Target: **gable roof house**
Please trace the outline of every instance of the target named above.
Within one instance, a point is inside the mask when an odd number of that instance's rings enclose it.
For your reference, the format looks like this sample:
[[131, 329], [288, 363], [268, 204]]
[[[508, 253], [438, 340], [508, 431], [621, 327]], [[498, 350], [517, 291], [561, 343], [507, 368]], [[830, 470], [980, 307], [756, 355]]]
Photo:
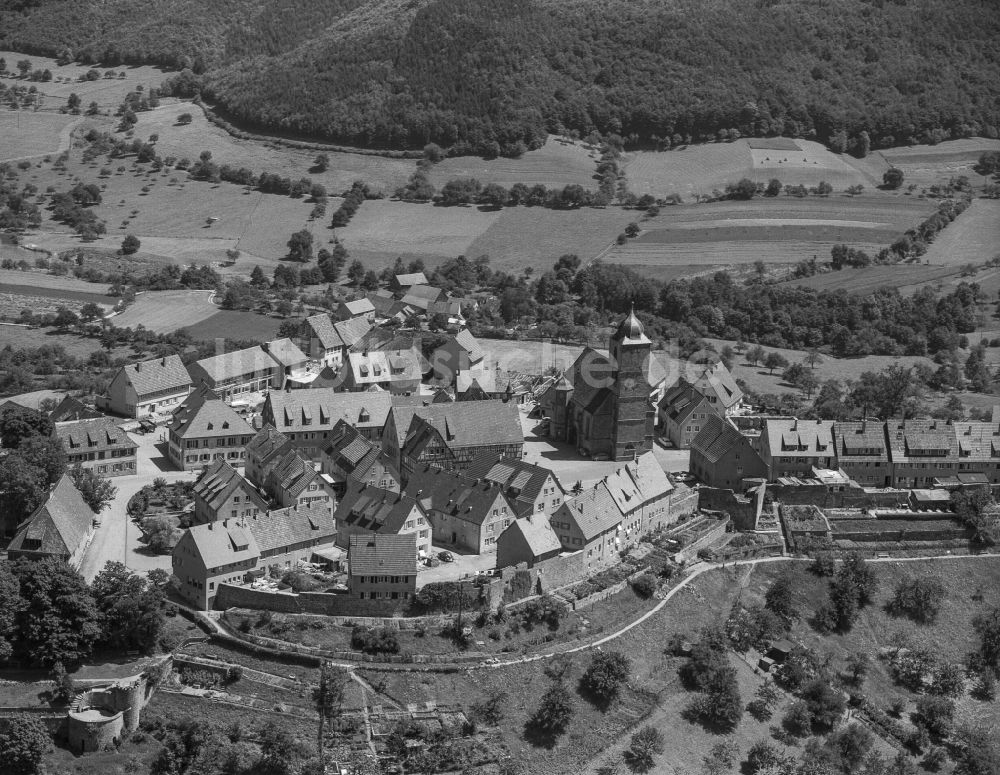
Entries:
[[798, 477], [810, 477], [813, 468], [830, 469], [835, 465], [835, 451], [832, 432], [833, 422], [821, 420], [801, 420], [794, 418], [772, 418], [765, 421], [761, 438], [762, 457], [767, 467], [769, 481], [787, 476]]
[[418, 392], [423, 375], [427, 370], [427, 363], [419, 349], [415, 346], [406, 349], [386, 350], [351, 351], [347, 353], [345, 362], [342, 367], [342, 389], [348, 391], [365, 391], [377, 388], [399, 394], [410, 394]]
[[50, 421], [54, 423], [72, 420], [93, 419], [101, 418], [105, 414], [90, 407], [79, 399], [66, 395], [59, 403], [48, 415]]
[[426, 313], [429, 305], [433, 302], [442, 302], [447, 300], [447, 295], [443, 290], [427, 285], [414, 285], [407, 290], [401, 300], [404, 304], [409, 306], [422, 313]]
[[416, 539], [415, 551], [425, 556], [431, 552], [432, 546], [431, 526], [426, 511], [420, 503], [410, 496], [361, 482], [351, 482], [340, 501], [334, 514], [337, 530], [337, 545], [347, 547], [354, 536], [375, 534], [384, 535], [412, 534]]
[[299, 449], [315, 462], [321, 460], [322, 450], [327, 446], [333, 426], [341, 420], [357, 428], [367, 439], [379, 441], [388, 414], [393, 405], [393, 396], [384, 392], [344, 393], [332, 388], [321, 389], [271, 393], [263, 405], [262, 418], [264, 424], [270, 425], [286, 436]]
[[349, 595], [362, 600], [386, 601], [387, 606], [395, 600], [409, 600], [416, 592], [416, 569], [414, 540], [411, 535], [387, 535], [373, 534], [366, 536], [356, 535], [351, 537], [348, 550], [349, 577], [348, 581]]
[[[959, 440], [954, 424], [942, 420], [891, 420], [885, 423], [886, 438], [890, 453], [894, 484], [898, 487], [931, 487], [935, 478], [953, 476], [959, 472], [960, 453]], [[990, 442], [1000, 453], [1000, 441], [991, 438]], [[971, 451], [971, 446], [966, 446], [967, 450]]]
[[857, 421], [834, 422], [833, 433], [838, 467], [853, 480], [864, 486], [886, 487], [891, 486], [893, 481], [892, 470], [885, 433], [885, 424], [879, 420], [863, 420]]
[[226, 460], [236, 466], [241, 465], [245, 457], [245, 446], [254, 437], [254, 430], [233, 408], [210, 392], [196, 392], [176, 411], [168, 428], [168, 457], [175, 466], [184, 470], [194, 470], [208, 465], [214, 460]]
[[521, 459], [524, 441], [519, 410], [515, 404], [492, 400], [486, 401], [444, 403], [421, 407], [413, 414], [401, 452], [400, 464], [404, 478], [416, 467], [428, 463], [459, 471], [467, 468], [475, 457], [482, 454], [499, 454], [516, 459]]
[[538, 563], [559, 555], [562, 551], [562, 544], [546, 517], [539, 515], [529, 515], [515, 520], [502, 532], [497, 541], [497, 568], [512, 567], [524, 563], [529, 569]]
[[743, 479], [767, 478], [767, 466], [754, 447], [753, 441], [725, 419], [713, 414], [707, 420], [692, 442], [690, 457], [690, 471], [702, 481], [712, 487], [741, 490]]
[[414, 286], [422, 286], [427, 285], [428, 281], [423, 271], [422, 272], [406, 273], [394, 275], [390, 284], [391, 289], [396, 292], [404, 295], [408, 290]]
[[297, 506], [323, 507], [332, 514], [335, 507], [336, 499], [333, 487], [304, 455], [294, 447], [285, 450], [263, 465], [264, 478], [261, 486], [270, 499], [282, 507]]
[[280, 373], [280, 383], [276, 385], [276, 389], [283, 387], [290, 381], [297, 382], [307, 381], [309, 376], [307, 372], [307, 366], [310, 358], [288, 337], [275, 340], [261, 344], [262, 349], [278, 364]]
[[591, 488], [566, 500], [550, 518], [550, 525], [558, 536], [563, 550], [570, 552], [583, 552], [583, 564], [589, 570], [595, 570], [618, 562], [619, 553], [638, 541], [640, 531], [635, 528], [626, 528], [623, 524], [623, 516], [606, 483], [601, 481]]
[[478, 554], [496, 551], [497, 538], [517, 516], [515, 510], [498, 483], [487, 480], [476, 480], [456, 471], [448, 471], [432, 465], [422, 465], [410, 473], [403, 492], [421, 504], [432, 525], [434, 542], [440, 545], [448, 545]]
[[304, 318], [298, 330], [295, 342], [302, 351], [311, 358], [318, 361], [325, 366], [340, 367], [346, 347], [329, 313], [321, 313]]
[[338, 496], [342, 496], [350, 483], [364, 483], [397, 492], [401, 489], [401, 477], [396, 466], [386, 452], [378, 445], [363, 436], [359, 430], [343, 421], [339, 421], [332, 429], [328, 446], [323, 450], [321, 458], [321, 471], [331, 480], [334, 491]]
[[467, 476], [476, 479], [482, 479], [494, 482], [501, 486], [519, 518], [535, 514], [551, 514], [562, 503], [565, 492], [556, 475], [548, 469], [516, 458], [509, 458], [499, 454], [488, 454], [475, 457], [466, 471]]
[[704, 425], [708, 417], [717, 415], [707, 397], [692, 385], [683, 380], [666, 391], [658, 406], [658, 415], [662, 435], [677, 449], [690, 448], [692, 442]]
[[107, 476], [117, 476], [135, 474], [137, 462], [136, 451], [138, 446], [110, 417], [97, 418], [59, 422], [54, 423], [54, 434], [61, 443], [66, 454], [66, 462], [71, 468], [77, 465]]
[[27, 519], [19, 525], [7, 551], [8, 558], [12, 560], [22, 557], [33, 559], [58, 556], [75, 569], [79, 569], [93, 533], [95, 515], [75, 486], [71, 477], [64, 473], [50, 490], [43, 501]]
[[158, 359], [153, 359], [120, 367], [108, 386], [107, 395], [99, 398], [99, 407], [121, 416], [136, 418], [144, 417], [155, 413], [168, 414], [192, 391], [192, 378], [179, 355], [175, 354]]
[[265, 393], [272, 389], [281, 389], [284, 377], [284, 370], [260, 345], [205, 358], [190, 364], [188, 370], [195, 386], [205, 385], [228, 403], [255, 401], [257, 394]]
[[255, 516], [261, 513], [266, 513], [269, 507], [267, 503], [257, 490], [226, 461], [221, 459], [215, 461], [206, 467], [195, 483], [192, 492], [194, 499], [194, 524], [202, 524], [223, 519]]
[[215, 521], [193, 526], [184, 531], [172, 553], [172, 570], [180, 581], [179, 595], [203, 610], [212, 609], [219, 587], [223, 584], [243, 584], [250, 575], [258, 575], [268, 566], [287, 568], [300, 561], [310, 561], [314, 551], [332, 545], [335, 537], [335, 526], [329, 511], [319, 506], [277, 509], [262, 515]]
[[486, 367], [484, 350], [468, 329], [464, 329], [454, 336], [447, 337], [445, 343], [435, 351], [432, 357], [432, 366], [435, 379], [446, 385], [455, 385], [460, 375], [469, 375], [470, 379], [476, 374], [482, 372]]
[[357, 318], [361, 318], [370, 323], [374, 320], [375, 313], [375, 309], [371, 301], [367, 298], [363, 298], [351, 301], [341, 301], [336, 308], [333, 314], [341, 321], [353, 319]]

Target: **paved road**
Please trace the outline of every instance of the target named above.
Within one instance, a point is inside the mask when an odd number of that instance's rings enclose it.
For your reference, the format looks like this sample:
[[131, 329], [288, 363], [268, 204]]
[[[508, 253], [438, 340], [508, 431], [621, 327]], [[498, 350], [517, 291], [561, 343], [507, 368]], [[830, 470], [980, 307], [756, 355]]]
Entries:
[[144, 552], [144, 545], [139, 541], [140, 532], [128, 517], [126, 510], [128, 500], [144, 486], [152, 483], [154, 479], [161, 477], [170, 482], [195, 479], [195, 473], [174, 470], [163, 456], [161, 447], [157, 448], [163, 428], [154, 433], [143, 435], [129, 434], [139, 446], [137, 453], [137, 475], [117, 477], [112, 480], [118, 489], [116, 499], [100, 516], [102, 524], [98, 527], [85, 555], [80, 570], [85, 579], [90, 582], [109, 560], [123, 562], [131, 569], [142, 572], [158, 568], [171, 571], [171, 559], [169, 555], [152, 555]]

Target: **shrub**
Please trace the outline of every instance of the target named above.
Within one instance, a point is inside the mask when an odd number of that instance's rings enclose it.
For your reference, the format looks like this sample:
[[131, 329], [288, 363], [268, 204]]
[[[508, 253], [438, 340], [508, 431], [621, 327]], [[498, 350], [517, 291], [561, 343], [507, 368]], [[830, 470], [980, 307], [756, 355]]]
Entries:
[[620, 687], [628, 678], [631, 666], [630, 660], [622, 653], [613, 651], [596, 653], [581, 679], [581, 686], [585, 692], [592, 696], [598, 705], [607, 706], [617, 697]]
[[352, 648], [371, 654], [394, 654], [399, 652], [398, 640], [395, 631], [387, 627], [373, 628], [356, 625], [353, 629], [351, 641]]
[[893, 596], [887, 606], [888, 610], [895, 615], [906, 616], [919, 623], [932, 623], [936, 618], [945, 594], [945, 588], [941, 581], [934, 577], [919, 577], [900, 581], [895, 588]]
[[834, 727], [842, 715], [846, 707], [846, 701], [844, 695], [835, 689], [826, 681], [822, 679], [815, 679], [805, 686], [802, 691], [802, 698], [807, 704], [813, 725], [825, 729], [830, 729]]
[[954, 718], [955, 706], [954, 702], [948, 698], [936, 696], [925, 696], [918, 699], [914, 720], [917, 724], [936, 737], [941, 738], [947, 737], [950, 732]]
[[552, 737], [561, 734], [565, 729], [573, 713], [572, 701], [569, 693], [562, 681], [554, 681], [542, 697], [539, 706], [529, 721], [529, 728], [535, 729], [544, 736]]
[[774, 768], [778, 769], [787, 765], [788, 759], [774, 745], [763, 739], [756, 742], [749, 750], [746, 763], [748, 775], [755, 775], [762, 770]]
[[662, 754], [665, 749], [665, 742], [663, 734], [657, 729], [651, 726], [645, 726], [633, 735], [628, 748], [624, 754], [625, 761], [632, 770], [638, 772], [646, 772], [652, 768], [656, 757]]
[[632, 587], [635, 593], [643, 598], [650, 598], [655, 592], [657, 588], [657, 582], [655, 577], [649, 573], [645, 573], [632, 581]]

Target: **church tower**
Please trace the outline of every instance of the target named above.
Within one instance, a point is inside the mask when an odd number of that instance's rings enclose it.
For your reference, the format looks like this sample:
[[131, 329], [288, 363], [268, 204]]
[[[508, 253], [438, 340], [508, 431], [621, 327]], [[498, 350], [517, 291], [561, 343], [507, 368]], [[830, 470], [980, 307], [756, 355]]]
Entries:
[[612, 444], [611, 455], [614, 460], [631, 460], [638, 454], [652, 450], [655, 412], [650, 402], [651, 388], [647, 377], [652, 343], [645, 335], [642, 324], [636, 317], [633, 309], [609, 338], [609, 354], [613, 368], [612, 403]]

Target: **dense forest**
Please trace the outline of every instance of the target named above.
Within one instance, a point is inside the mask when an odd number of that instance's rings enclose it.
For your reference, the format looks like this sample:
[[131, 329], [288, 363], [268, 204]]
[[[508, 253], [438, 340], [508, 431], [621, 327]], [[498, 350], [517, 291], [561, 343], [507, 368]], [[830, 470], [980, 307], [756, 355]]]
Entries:
[[994, 0], [843, 0], [834, 4], [797, 0], [425, 0], [203, 0], [26, 0], [0, 5], [0, 45], [22, 51], [106, 64], [151, 63], [192, 70], [196, 87], [231, 118], [259, 126], [373, 147], [418, 148], [433, 140], [457, 153], [515, 154], [538, 145], [547, 132], [618, 133], [631, 145], [669, 145], [718, 137], [784, 135], [815, 137], [841, 148], [867, 132], [873, 147], [978, 134], [995, 136], [1000, 120], [1000, 21]]

